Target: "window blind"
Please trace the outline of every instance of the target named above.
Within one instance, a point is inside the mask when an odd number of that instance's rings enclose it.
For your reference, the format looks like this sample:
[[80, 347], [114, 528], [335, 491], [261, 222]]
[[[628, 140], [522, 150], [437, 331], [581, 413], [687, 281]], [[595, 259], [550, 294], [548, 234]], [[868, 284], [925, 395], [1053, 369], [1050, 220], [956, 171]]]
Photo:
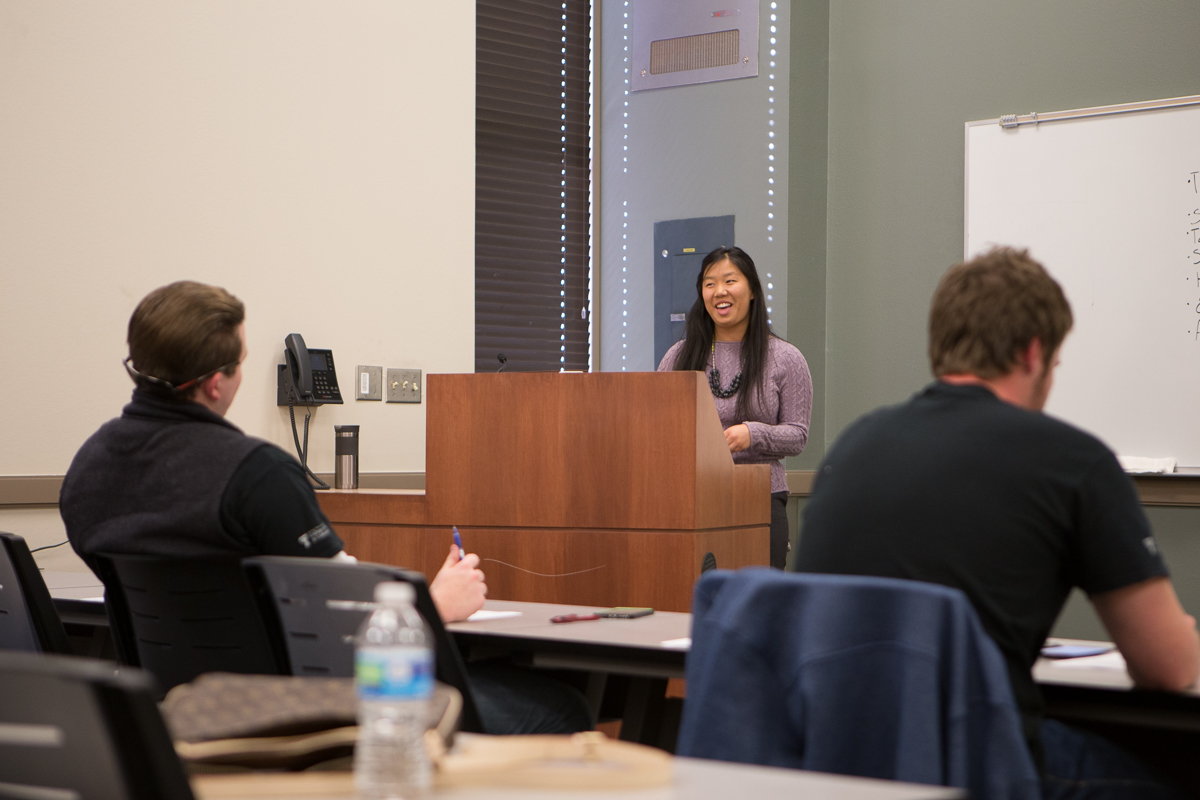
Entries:
[[477, 0], [475, 310], [476, 372], [495, 372], [500, 366], [498, 354], [505, 354], [508, 371], [587, 370], [589, 361], [590, 203], [591, 160], [590, 119], [591, 3], [586, 0]]

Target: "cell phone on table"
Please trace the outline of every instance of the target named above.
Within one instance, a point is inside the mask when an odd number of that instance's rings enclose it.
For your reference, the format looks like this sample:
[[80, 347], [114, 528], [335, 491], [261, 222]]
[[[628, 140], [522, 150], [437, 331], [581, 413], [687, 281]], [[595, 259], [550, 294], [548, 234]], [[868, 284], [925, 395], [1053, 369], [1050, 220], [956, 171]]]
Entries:
[[590, 621], [600, 619], [600, 615], [594, 613], [590, 614], [567, 614], [554, 616], [550, 618], [550, 623], [566, 623], [582, 621]]
[[605, 618], [629, 619], [647, 616], [654, 613], [654, 609], [646, 607], [615, 607], [597, 612], [598, 616]]
[[1093, 656], [1108, 653], [1115, 649], [1115, 645], [1090, 645], [1068, 644], [1054, 644], [1045, 646], [1041, 650], [1041, 656], [1052, 659], [1066, 659]]

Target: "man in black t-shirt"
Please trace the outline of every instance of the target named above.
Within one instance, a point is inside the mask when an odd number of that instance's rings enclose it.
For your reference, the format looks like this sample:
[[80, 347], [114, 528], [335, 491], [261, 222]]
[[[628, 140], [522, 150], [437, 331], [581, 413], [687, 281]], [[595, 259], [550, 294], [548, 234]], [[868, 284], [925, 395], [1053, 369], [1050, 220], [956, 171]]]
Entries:
[[935, 294], [930, 315], [930, 358], [937, 381], [903, 404], [870, 413], [846, 428], [822, 462], [804, 516], [797, 561], [799, 571], [896, 577], [943, 584], [963, 590], [1003, 654], [1034, 758], [1045, 767], [1047, 796], [1069, 796], [1079, 782], [1107, 778], [1147, 791], [1133, 768], [1101, 777], [1064, 755], [1067, 749], [1102, 748], [1101, 762], [1121, 765], [1126, 756], [1057, 724], [1041, 722], [1042, 701], [1030, 670], [1073, 585], [1084, 589], [1125, 658], [1132, 678], [1141, 686], [1178, 691], [1194, 682], [1200, 669], [1200, 652], [1194, 620], [1181, 609], [1132, 485], [1110, 450], [1094, 437], [1043, 413], [1060, 347], [1071, 326], [1071, 311], [1058, 285], [1027, 253], [1000, 248], [947, 271]]

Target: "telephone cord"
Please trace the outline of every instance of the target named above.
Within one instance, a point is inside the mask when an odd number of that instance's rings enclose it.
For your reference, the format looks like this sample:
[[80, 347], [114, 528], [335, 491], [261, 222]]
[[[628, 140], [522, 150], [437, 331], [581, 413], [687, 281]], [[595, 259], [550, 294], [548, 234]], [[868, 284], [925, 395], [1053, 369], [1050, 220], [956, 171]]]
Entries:
[[582, 570], [572, 572], [548, 574], [536, 572], [498, 559], [490, 558], [482, 558], [481, 562], [490, 562], [499, 564], [539, 577], [555, 578], [562, 577], [567, 577], [592, 572], [598, 570], [603, 569], [608, 565], [602, 565]]
[[304, 443], [301, 447], [294, 411], [294, 397], [289, 391], [288, 402], [289, 414], [291, 422], [291, 427], [295, 444], [301, 465], [307, 475], [317, 484], [316, 489], [327, 490], [332, 488], [315, 474], [307, 465], [307, 453], [310, 412], [306, 410], [304, 421]]

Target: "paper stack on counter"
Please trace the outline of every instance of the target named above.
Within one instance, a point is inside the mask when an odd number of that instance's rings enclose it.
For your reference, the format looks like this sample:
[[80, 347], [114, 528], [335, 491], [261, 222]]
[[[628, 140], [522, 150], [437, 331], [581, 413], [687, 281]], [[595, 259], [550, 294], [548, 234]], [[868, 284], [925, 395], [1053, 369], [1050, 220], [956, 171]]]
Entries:
[[1118, 456], [1119, 463], [1126, 472], [1144, 474], [1165, 474], [1174, 473], [1176, 466], [1176, 458], [1151, 458], [1132, 456]]

